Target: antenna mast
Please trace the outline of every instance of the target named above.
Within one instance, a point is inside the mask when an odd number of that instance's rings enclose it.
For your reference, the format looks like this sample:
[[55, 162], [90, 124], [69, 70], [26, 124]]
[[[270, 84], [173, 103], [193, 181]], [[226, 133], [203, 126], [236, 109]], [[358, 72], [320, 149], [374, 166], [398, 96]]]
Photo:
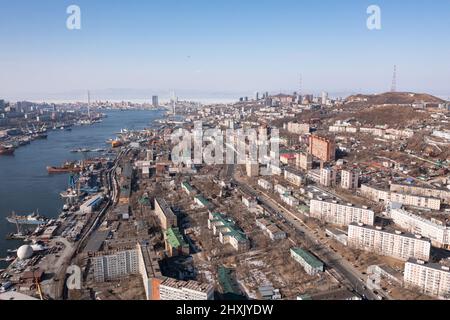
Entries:
[[398, 66], [394, 65], [394, 70], [392, 83], [391, 92], [396, 92], [397, 90], [397, 67]]

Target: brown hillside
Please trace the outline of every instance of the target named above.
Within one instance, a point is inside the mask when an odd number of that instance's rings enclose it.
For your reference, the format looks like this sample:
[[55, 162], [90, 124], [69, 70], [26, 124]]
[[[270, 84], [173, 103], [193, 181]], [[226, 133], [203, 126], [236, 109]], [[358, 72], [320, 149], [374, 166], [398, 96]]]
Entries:
[[421, 94], [406, 92], [390, 92], [381, 94], [373, 95], [361, 95], [363, 94], [349, 96], [346, 100], [346, 103], [352, 104], [373, 105], [387, 105], [404, 104], [423, 103], [421, 102], [430, 103], [435, 103], [437, 104], [445, 102], [444, 100], [428, 94]]

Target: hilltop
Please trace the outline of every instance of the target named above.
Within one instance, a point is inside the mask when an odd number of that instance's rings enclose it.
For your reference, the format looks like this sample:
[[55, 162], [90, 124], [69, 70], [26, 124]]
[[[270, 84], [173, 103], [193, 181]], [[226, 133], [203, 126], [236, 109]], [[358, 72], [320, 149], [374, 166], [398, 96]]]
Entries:
[[446, 101], [431, 95], [421, 93], [401, 92], [390, 92], [386, 93], [371, 95], [365, 95], [361, 94], [349, 96], [345, 101], [346, 104], [356, 104], [364, 106], [387, 105], [405, 105], [419, 103], [425, 103], [438, 104], [443, 103]]

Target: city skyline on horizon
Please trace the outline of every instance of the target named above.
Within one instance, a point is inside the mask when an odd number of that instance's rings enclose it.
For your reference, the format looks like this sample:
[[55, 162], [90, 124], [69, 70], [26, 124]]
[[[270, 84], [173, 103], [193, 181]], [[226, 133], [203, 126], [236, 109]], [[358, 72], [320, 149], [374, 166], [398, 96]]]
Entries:
[[[450, 63], [447, 58], [450, 52], [450, 45], [443, 41], [450, 28], [445, 12], [450, 11], [450, 3], [439, 1], [431, 3], [421, 0], [391, 3], [387, 1], [347, 1], [340, 3], [285, 0], [281, 3], [269, 0], [256, 3], [231, 0], [212, 3], [202, 0], [182, 2], [157, 0], [147, 3], [133, 1], [125, 3], [101, 1], [93, 3], [84, 0], [55, 3], [49, 0], [25, 5], [21, 1], [2, 5], [5, 18], [0, 23], [0, 39], [7, 49], [0, 52], [0, 97], [9, 100], [80, 100], [88, 89], [102, 97], [112, 99], [123, 94], [123, 99], [143, 99], [175, 90], [185, 96], [200, 99], [234, 99], [260, 91], [289, 93], [300, 90], [300, 75], [304, 93], [318, 93], [326, 91], [333, 95], [343, 96], [355, 93], [375, 94], [389, 91], [393, 74], [393, 66], [397, 65], [398, 91], [429, 93], [445, 99], [450, 98]], [[74, 3], [81, 8], [81, 30], [68, 30], [65, 25], [67, 17], [66, 8]], [[381, 30], [369, 30], [366, 25], [368, 6], [377, 4], [381, 9]]]

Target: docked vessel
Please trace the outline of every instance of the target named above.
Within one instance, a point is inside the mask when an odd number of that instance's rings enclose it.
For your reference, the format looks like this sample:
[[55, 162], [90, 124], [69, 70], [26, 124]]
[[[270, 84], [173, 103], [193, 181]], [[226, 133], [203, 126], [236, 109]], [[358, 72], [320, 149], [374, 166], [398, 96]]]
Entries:
[[60, 167], [56, 167], [52, 166], [47, 167], [47, 170], [49, 174], [54, 174], [73, 173], [79, 173], [83, 170], [82, 167], [74, 163], [65, 163], [64, 165]]
[[123, 146], [123, 142], [121, 140], [115, 139], [117, 140], [112, 140], [112, 143], [111, 141], [112, 148], [117, 148]]
[[14, 213], [11, 216], [6, 218], [8, 222], [19, 225], [42, 225], [47, 223], [48, 219], [35, 213], [33, 213], [29, 215], [23, 216], [19, 216]]
[[15, 148], [12, 146], [6, 146], [0, 145], [0, 155], [13, 155], [15, 151]]

